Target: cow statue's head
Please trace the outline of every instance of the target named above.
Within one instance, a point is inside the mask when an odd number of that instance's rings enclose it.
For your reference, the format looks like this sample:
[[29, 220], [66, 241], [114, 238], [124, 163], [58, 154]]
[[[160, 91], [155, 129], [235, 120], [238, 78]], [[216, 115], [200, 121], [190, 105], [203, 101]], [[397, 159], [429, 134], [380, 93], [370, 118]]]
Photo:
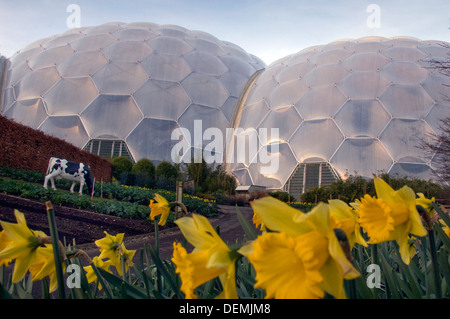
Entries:
[[94, 185], [93, 178], [89, 165], [85, 164], [84, 172], [85, 182], [88, 189], [88, 193], [90, 196], [93, 192]]

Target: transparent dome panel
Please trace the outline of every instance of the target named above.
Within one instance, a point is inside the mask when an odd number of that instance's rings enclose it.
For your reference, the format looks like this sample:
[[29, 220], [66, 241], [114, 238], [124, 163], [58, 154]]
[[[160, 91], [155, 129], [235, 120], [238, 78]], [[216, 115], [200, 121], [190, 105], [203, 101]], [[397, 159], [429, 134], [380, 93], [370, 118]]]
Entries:
[[68, 43], [67, 45], [50, 49], [45, 50], [34, 56], [29, 62], [30, 67], [33, 69], [37, 69], [44, 68], [57, 65], [61, 63], [64, 59], [73, 53], [74, 51]]
[[60, 80], [60, 76], [57, 71], [55, 67], [48, 67], [50, 68], [41, 69], [28, 73], [20, 82], [19, 84], [15, 86], [15, 94], [18, 100], [22, 100], [31, 99], [42, 96], [55, 84]]
[[113, 35], [117, 37], [121, 41], [141, 41], [151, 39], [157, 37], [156, 33], [149, 30], [144, 29], [134, 28], [132, 25], [130, 29], [123, 29], [116, 31]]
[[294, 107], [287, 107], [271, 110], [260, 124], [257, 129], [265, 129], [269, 131], [272, 129], [276, 129], [278, 132], [278, 141], [287, 141], [291, 137], [293, 133], [300, 124], [302, 119]]
[[81, 148], [89, 141], [89, 137], [79, 117], [77, 116], [56, 116], [52, 117], [48, 117], [42, 124], [39, 129], [45, 133], [53, 136], [67, 141], [71, 143], [80, 148]]
[[335, 116], [335, 121], [346, 137], [360, 137], [364, 136], [371, 137], [377, 137], [388, 123], [391, 117], [385, 110], [377, 100], [348, 100]]
[[18, 65], [14, 68], [14, 72], [11, 71], [11, 68], [8, 72], [9, 83], [12, 85], [15, 85], [29, 73], [33, 72], [32, 71], [27, 62], [24, 62], [19, 65]]
[[80, 30], [81, 31], [72, 32], [68, 31], [44, 43], [43, 46], [45, 49], [49, 49], [64, 46], [81, 38], [85, 36], [85, 34]]
[[181, 56], [193, 50], [191, 46], [181, 39], [168, 36], [159, 36], [148, 41], [150, 46], [155, 52], [162, 53], [169, 55]]
[[273, 89], [271, 94], [269, 96], [270, 109], [282, 108], [288, 106], [292, 106], [296, 104], [300, 99], [309, 89], [301, 79], [291, 81], [282, 83]]
[[277, 87], [279, 86], [278, 82], [273, 78], [267, 80], [267, 79], [264, 75], [264, 71], [253, 86], [252, 86], [248, 96], [246, 104], [251, 104], [264, 99], [268, 100], [267, 99], [268, 95]]
[[216, 56], [222, 56], [227, 54], [227, 53], [221, 46], [217, 44], [218, 40], [215, 42], [210, 41], [206, 39], [198, 38], [186, 38], [186, 42], [199, 51], [204, 51]]
[[[221, 142], [221, 146], [224, 147], [226, 134], [225, 130], [229, 125], [229, 123], [221, 110], [205, 106], [195, 104], [191, 104], [178, 120], [179, 125], [189, 131], [191, 135], [191, 145], [194, 145], [194, 141], [205, 146], [216, 139]], [[206, 130], [215, 134], [209, 138], [211, 140], [206, 139]], [[218, 134], [222, 136], [214, 136]], [[196, 143], [195, 146], [199, 146]]]
[[384, 56], [380, 54], [371, 52], [360, 53], [354, 54], [349, 57], [342, 62], [343, 67], [349, 71], [356, 72], [376, 72], [390, 61]]
[[410, 119], [423, 119], [430, 110], [434, 103], [433, 99], [428, 95], [424, 89], [419, 86], [412, 86], [396, 84], [393, 84], [384, 92], [380, 98], [380, 100], [386, 108], [394, 117], [398, 117]]
[[79, 39], [72, 42], [71, 45], [76, 51], [97, 51], [108, 46], [109, 45], [117, 41], [117, 38], [112, 36], [108, 34], [97, 34], [95, 35], [89, 35]]
[[319, 66], [314, 69], [308, 73], [303, 78], [306, 84], [312, 87], [327, 86], [333, 85], [337, 83], [345, 77], [349, 72], [340, 65], [326, 65], [324, 66]]
[[314, 66], [313, 64], [309, 62], [301, 62], [303, 63], [298, 63], [293, 65], [289, 65], [289, 67], [285, 68], [279, 72], [279, 74], [275, 77], [277, 78], [279, 82], [284, 82], [289, 81], [293, 79], [305, 77], [304, 76], [315, 67]]
[[431, 74], [422, 84], [422, 86], [425, 90], [436, 102], [444, 105], [449, 104], [448, 100], [450, 96], [450, 77], [442, 75]]
[[401, 62], [391, 62], [382, 68], [381, 72], [384, 77], [390, 81], [396, 84], [418, 85], [426, 79], [428, 75], [429, 71], [415, 63]]
[[261, 100], [256, 103], [245, 105], [241, 115], [239, 126], [244, 129], [253, 128], [257, 128], [258, 126], [270, 110], [265, 100]]
[[101, 94], [102, 93], [119, 94], [131, 94], [137, 90], [140, 86], [144, 84], [148, 77], [146, 73], [138, 63], [114, 62], [107, 64], [101, 69], [95, 73], [92, 77]]
[[353, 72], [346, 77], [338, 83], [338, 86], [348, 98], [353, 99], [374, 99], [378, 97], [387, 89], [390, 84], [379, 72]]
[[177, 82], [181, 81], [189, 75], [192, 71], [192, 69], [183, 57], [174, 56], [170, 55], [163, 55], [156, 53], [149, 56], [142, 61], [141, 64], [144, 69], [151, 79], [156, 79], [166, 81], [170, 81]]
[[410, 48], [404, 47], [398, 46], [400, 47], [393, 47], [382, 51], [382, 54], [391, 59], [398, 62], [412, 62], [416, 63], [422, 59], [426, 58], [426, 54], [420, 50], [415, 48]]
[[230, 124], [232, 123], [236, 110], [236, 106], [238, 102], [238, 98], [236, 97], [230, 96], [223, 105], [221, 109], [227, 120]]
[[392, 160], [379, 140], [368, 138], [349, 139], [344, 141], [330, 161], [331, 164], [343, 179], [347, 174], [352, 175], [356, 175], [369, 178], [373, 178], [373, 174], [377, 174], [383, 172], [387, 172], [392, 164]]
[[342, 106], [347, 100], [347, 97], [335, 86], [328, 86], [330, 87], [314, 88], [310, 89], [299, 101], [295, 106], [304, 119], [308, 120], [325, 118], [329, 118], [335, 115], [336, 113]]
[[387, 48], [391, 46], [387, 43], [386, 43], [381, 39], [368, 39], [368, 41], [359, 41], [359, 40], [354, 43], [347, 45], [347, 49], [349, 50], [353, 50], [358, 53], [371, 52], [377, 52]]
[[332, 50], [326, 51], [315, 56], [312, 60], [313, 64], [323, 65], [332, 64], [336, 64], [340, 63], [352, 54], [350, 51], [343, 49], [334, 49]]
[[264, 146], [258, 151], [257, 158], [248, 168], [253, 181], [255, 185], [277, 188], [281, 188], [285, 183], [292, 173], [293, 170], [297, 164], [297, 162], [288, 144], [286, 143]]
[[248, 167], [252, 160], [257, 160], [257, 153], [261, 146], [261, 142], [258, 135], [258, 131], [253, 128], [246, 129], [238, 128], [233, 131], [233, 136], [231, 139], [229, 144], [227, 144], [227, 150], [226, 159], [227, 163], [231, 163], [231, 167], [234, 169], [239, 169]]
[[323, 158], [328, 160], [334, 153], [343, 140], [343, 136], [333, 120], [329, 119], [325, 119], [323, 120], [314, 120], [302, 122], [298, 129], [291, 138], [289, 143], [299, 162], [303, 162], [306, 158], [315, 157]]
[[172, 120], [177, 120], [190, 104], [190, 100], [184, 89], [179, 83], [154, 80], [148, 80], [145, 84], [138, 89], [133, 95], [135, 100], [145, 117], [151, 117]]
[[442, 128], [445, 126], [445, 120], [450, 117], [450, 104], [448, 105], [437, 104], [432, 107], [426, 118], [426, 122], [430, 125], [434, 132], [438, 135], [442, 134], [443, 132]]
[[15, 90], [11, 87], [5, 89], [4, 93], [2, 109], [1, 110], [2, 114], [8, 110], [11, 107], [15, 100], [14, 91]]
[[405, 157], [423, 158], [423, 162], [428, 160], [420, 149], [421, 142], [429, 140], [428, 134], [432, 134], [432, 130], [428, 124], [421, 120], [396, 119], [392, 119], [380, 136], [380, 140], [395, 161]]
[[143, 59], [147, 56], [153, 52], [153, 51], [145, 42], [141, 41], [121, 41], [112, 44], [103, 49], [104, 56], [112, 61], [133, 62], [137, 62]]
[[26, 63], [28, 66], [27, 62], [33, 57], [44, 50], [44, 48], [40, 46], [34, 48], [27, 51], [22, 50], [14, 55], [10, 58], [11, 64], [11, 68], [16, 68], [21, 64]]
[[100, 94], [81, 114], [82, 120], [91, 138], [97, 138], [108, 137], [118, 139], [124, 139], [139, 122], [143, 118], [142, 114], [134, 102], [131, 96], [127, 95], [110, 95]]
[[219, 58], [222, 62], [228, 69], [230, 73], [238, 75], [238, 74], [247, 79], [251, 77], [255, 72], [255, 68], [251, 66], [250, 61], [251, 63], [251, 60], [248, 56], [247, 59], [243, 59], [236, 56], [224, 56]]
[[155, 166], [158, 161], [171, 161], [171, 150], [178, 142], [178, 140], [171, 140], [172, 131], [174, 131], [178, 126], [175, 121], [145, 118], [139, 124], [127, 138], [126, 142], [134, 158], [147, 158], [154, 161]]
[[401, 163], [395, 163], [392, 167], [389, 172], [390, 175], [404, 177], [411, 177], [420, 179], [425, 180], [436, 180], [436, 176], [430, 167], [430, 166], [423, 164]]
[[101, 51], [87, 51], [83, 52], [77, 52], [72, 55], [66, 59], [58, 66], [58, 70], [63, 77], [71, 77], [91, 75], [108, 63], [108, 61]]
[[227, 72], [220, 76], [220, 81], [230, 94], [232, 96], [236, 97], [240, 97], [248, 81], [248, 77], [245, 76], [235, 72]]
[[116, 32], [116, 31], [121, 29], [121, 25], [123, 25], [122, 23], [110, 22], [111, 23], [106, 23], [101, 25], [92, 27], [86, 30], [85, 33], [89, 35], [97, 35], [97, 34], [101, 35], [106, 34], [110, 34]]
[[196, 51], [185, 54], [184, 58], [194, 71], [200, 73], [213, 76], [219, 76], [228, 71], [228, 69], [222, 62], [218, 57], [206, 52], [201, 52]]
[[49, 115], [69, 115], [78, 114], [92, 102], [98, 96], [98, 91], [90, 77], [78, 77], [76, 78], [63, 78], [51, 89], [44, 95]]
[[219, 108], [222, 106], [229, 96], [229, 92], [225, 88], [219, 80], [214, 77], [209, 76], [195, 73], [191, 73], [186, 79], [182, 81], [182, 85], [192, 100], [193, 103]]
[[13, 119], [18, 122], [36, 129], [43, 121], [47, 116], [44, 105], [42, 99], [38, 98], [37, 99], [33, 99], [16, 101], [9, 110], [6, 111], [5, 116]]
[[240, 185], [252, 185], [254, 184], [251, 179], [250, 175], [247, 169], [242, 169], [238, 170], [235, 170], [232, 172], [239, 182]]

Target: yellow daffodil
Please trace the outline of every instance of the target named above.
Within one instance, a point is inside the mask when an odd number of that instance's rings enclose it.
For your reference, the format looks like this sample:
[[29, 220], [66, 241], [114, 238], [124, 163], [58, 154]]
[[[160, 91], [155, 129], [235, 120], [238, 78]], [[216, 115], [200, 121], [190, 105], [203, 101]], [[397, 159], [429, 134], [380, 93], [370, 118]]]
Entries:
[[449, 238], [450, 236], [450, 227], [441, 219], [439, 219], [439, 221], [443, 227], [443, 229], [445, 233]]
[[252, 218], [252, 221], [256, 227], [259, 227], [261, 231], [265, 232], [266, 231], [265, 226], [260, 218], [255, 214], [254, 214]]
[[[134, 264], [133, 264], [132, 260], [136, 252], [136, 250], [127, 250], [124, 244], [122, 243], [120, 250], [121, 250], [121, 253], [125, 267], [125, 272], [128, 272], [129, 267], [133, 267]], [[116, 268], [120, 276], [122, 276], [123, 273], [121, 265], [119, 268], [117, 264], [116, 267]]]
[[402, 259], [407, 265], [414, 254], [410, 244], [409, 234], [420, 236], [426, 236], [427, 232], [423, 225], [419, 214], [416, 207], [416, 199], [413, 190], [407, 186], [395, 191], [381, 178], [375, 177], [374, 182], [377, 197], [373, 197], [366, 195], [362, 198], [359, 207], [359, 223], [365, 230], [370, 238], [369, 243], [375, 244], [381, 242], [394, 240], [398, 243]]
[[[46, 244], [45, 247], [39, 247], [37, 250], [36, 262], [28, 268], [33, 278], [33, 281], [38, 281], [43, 279], [49, 275], [50, 281], [49, 293], [54, 292], [58, 287], [56, 272], [55, 261], [53, 251], [53, 246], [50, 244]], [[65, 266], [63, 263], [63, 271], [65, 270]]]
[[25, 275], [28, 269], [36, 260], [37, 250], [41, 245], [41, 239], [47, 236], [42, 231], [34, 231], [28, 228], [24, 215], [16, 209], [14, 212], [17, 222], [16, 224], [2, 221], [0, 223], [3, 229], [4, 233], [2, 237], [6, 235], [10, 241], [0, 252], [0, 262], [3, 263], [6, 261], [15, 259], [15, 264], [12, 279], [13, 283], [19, 282]]
[[158, 225], [162, 225], [161, 226], [165, 225], [165, 224], [170, 213], [170, 206], [168, 201], [162, 196], [156, 193], [153, 200], [150, 200], [150, 202], [149, 206], [151, 210], [150, 215], [151, 220], [154, 220], [156, 216], [161, 215]]
[[[112, 272], [109, 268], [112, 264], [112, 260], [108, 260], [104, 261], [97, 256], [95, 256], [92, 260], [92, 262], [96, 268], [104, 270], [110, 273], [112, 273]], [[90, 266], [83, 267], [86, 272], [86, 277], [88, 281], [88, 283], [91, 283], [97, 281], [97, 276], [92, 266], [88, 265]], [[98, 287], [100, 291], [102, 288], [101, 284], [99, 282]]]
[[123, 241], [124, 233], [120, 233], [115, 236], [110, 235], [105, 230], [105, 237], [94, 242], [100, 249], [100, 253], [99, 259], [105, 259], [109, 258], [114, 265], [121, 265], [121, 257], [120, 248]]
[[347, 236], [350, 245], [350, 249], [352, 249], [355, 243], [359, 244], [366, 247], [368, 246], [364, 238], [362, 237], [360, 229], [361, 228], [358, 222], [358, 216], [354, 210], [348, 205], [344, 202], [340, 200], [328, 200], [329, 205], [331, 217], [331, 221], [334, 228], [342, 229]]
[[324, 298], [326, 292], [337, 298], [345, 298], [343, 279], [353, 279], [360, 275], [346, 257], [335, 234], [330, 218], [329, 205], [321, 203], [310, 212], [305, 214], [272, 197], [265, 197], [251, 202], [253, 210], [271, 231], [260, 236], [252, 243], [243, 247], [239, 252], [246, 256], [254, 266], [256, 273], [256, 281], [255, 288], [263, 288], [266, 293], [266, 298], [297, 299]]
[[[11, 242], [11, 241], [7, 235], [6, 235], [5, 231], [1, 231], [0, 234], [0, 252], [4, 250]], [[12, 260], [11, 258], [0, 258], [0, 266], [4, 265], [7, 267]]]
[[219, 276], [219, 278], [224, 288], [222, 293], [216, 298], [236, 299], [237, 295], [235, 283], [235, 263], [238, 257], [237, 253], [233, 251], [226, 245], [215, 231], [209, 222], [206, 217], [192, 213], [192, 217], [183, 217], [175, 221], [188, 242], [194, 246], [194, 250], [189, 254], [180, 243], [174, 243], [174, 251], [172, 260], [177, 267], [176, 272], [180, 274], [182, 284], [181, 289], [187, 298], [197, 298], [194, 292], [195, 288]]
[[128, 271], [129, 267], [133, 266], [132, 259], [136, 251], [134, 250], [127, 250], [123, 242], [124, 233], [120, 233], [115, 236], [110, 235], [105, 230], [105, 237], [94, 242], [100, 249], [100, 259], [110, 259], [112, 263], [116, 268], [120, 276], [123, 274], [122, 267], [122, 258], [125, 266], [125, 271]]
[[425, 208], [428, 212], [430, 216], [430, 217], [434, 217], [435, 213], [433, 205], [434, 201], [435, 203], [435, 198], [433, 197], [430, 199], [426, 198], [423, 193], [417, 193], [418, 198], [416, 198], [416, 205], [420, 205]]

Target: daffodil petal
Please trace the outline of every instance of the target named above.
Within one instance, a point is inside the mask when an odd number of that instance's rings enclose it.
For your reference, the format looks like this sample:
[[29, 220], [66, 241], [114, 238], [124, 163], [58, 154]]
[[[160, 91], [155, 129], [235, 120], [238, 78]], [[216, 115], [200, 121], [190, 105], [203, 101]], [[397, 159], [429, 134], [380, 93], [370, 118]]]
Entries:
[[294, 236], [299, 234], [300, 227], [294, 222], [294, 218], [300, 215], [303, 215], [304, 213], [298, 210], [293, 208], [285, 203], [279, 200], [272, 197], [268, 196], [249, 202], [254, 211], [262, 221], [264, 223], [265, 227], [273, 231], [282, 231], [286, 233]]

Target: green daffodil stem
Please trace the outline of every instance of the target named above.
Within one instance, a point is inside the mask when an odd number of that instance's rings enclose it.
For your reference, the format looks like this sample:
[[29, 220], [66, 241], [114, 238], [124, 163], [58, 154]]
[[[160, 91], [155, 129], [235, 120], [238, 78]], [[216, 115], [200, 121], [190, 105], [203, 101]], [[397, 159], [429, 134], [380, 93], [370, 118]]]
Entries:
[[[416, 207], [423, 220], [424, 220], [427, 226], [428, 237], [429, 239], [430, 252], [432, 267], [433, 277], [435, 289], [436, 298], [441, 300], [442, 296], [440, 283], [439, 268], [436, 250], [436, 245], [435, 241], [433, 224], [427, 211], [421, 205], [417, 205]], [[424, 251], [425, 255], [426, 257], [426, 251]]]
[[[157, 222], [156, 221], [154, 222], [155, 228], [155, 252], [158, 259], [160, 258], [159, 245], [159, 226]], [[160, 272], [158, 268], [157, 267], [156, 274], [156, 280], [157, 288], [158, 292], [161, 292], [161, 288], [162, 284]]]
[[49, 223], [50, 233], [52, 241], [53, 250], [55, 262], [56, 273], [58, 285], [58, 293], [60, 299], [65, 299], [65, 294], [63, 272], [62, 261], [62, 257], [60, 249], [60, 243], [58, 237], [58, 233], [53, 206], [51, 202], [47, 201], [46, 203], [47, 215]]
[[155, 230], [155, 250], [158, 257], [159, 257], [159, 227], [157, 222], [155, 220], [154, 224]]
[[430, 248], [431, 259], [433, 272], [433, 276], [434, 280], [436, 297], [437, 299], [441, 299], [442, 297], [439, 272], [439, 268], [436, 251], [436, 247], [434, 233], [433, 229], [428, 229], [428, 233]]

